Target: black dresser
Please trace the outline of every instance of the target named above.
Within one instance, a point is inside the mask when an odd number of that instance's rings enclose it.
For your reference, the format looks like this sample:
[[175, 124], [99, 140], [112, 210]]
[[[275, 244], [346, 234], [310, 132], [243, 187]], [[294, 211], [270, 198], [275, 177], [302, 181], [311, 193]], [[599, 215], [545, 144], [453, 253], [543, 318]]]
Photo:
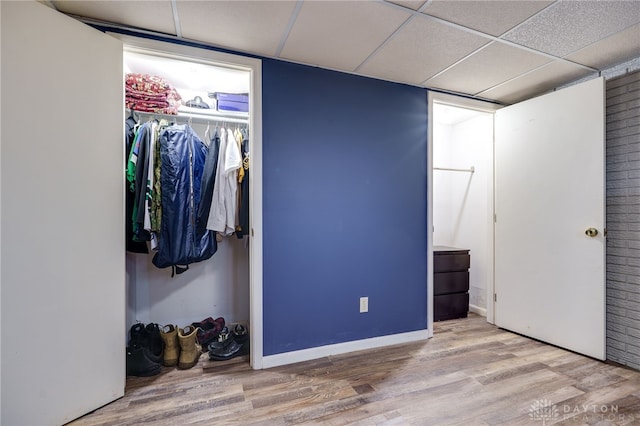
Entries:
[[470, 255], [468, 249], [464, 249], [442, 246], [433, 246], [434, 262], [433, 261], [434, 274], [434, 321], [438, 321], [459, 318], [463, 318], [467, 317], [469, 304], [469, 277]]

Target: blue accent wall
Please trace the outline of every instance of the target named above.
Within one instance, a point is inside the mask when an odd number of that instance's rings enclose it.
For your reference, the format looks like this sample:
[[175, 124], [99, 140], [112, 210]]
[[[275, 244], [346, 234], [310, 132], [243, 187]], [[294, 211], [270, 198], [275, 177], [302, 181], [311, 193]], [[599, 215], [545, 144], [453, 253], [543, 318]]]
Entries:
[[[264, 59], [263, 64], [263, 114], [264, 354], [268, 355], [379, 336], [427, 329], [427, 93], [424, 89], [274, 60]], [[363, 296], [369, 296], [369, 313], [359, 313], [359, 299]]]

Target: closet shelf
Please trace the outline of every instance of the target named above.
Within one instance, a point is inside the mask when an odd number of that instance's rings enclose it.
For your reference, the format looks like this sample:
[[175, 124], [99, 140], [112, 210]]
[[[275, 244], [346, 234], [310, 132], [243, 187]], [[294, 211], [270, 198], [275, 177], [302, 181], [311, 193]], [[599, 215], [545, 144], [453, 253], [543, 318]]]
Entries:
[[[198, 111], [190, 107], [188, 111], [180, 108], [177, 115], [171, 114], [165, 114], [149, 112], [134, 110], [135, 114], [150, 117], [152, 116], [171, 119], [180, 118], [186, 118], [196, 122], [205, 123], [213, 122], [224, 123], [236, 123], [247, 124], [249, 121], [248, 113], [238, 112], [224, 112], [213, 110], [206, 110]], [[129, 113], [133, 110], [126, 109], [127, 113]]]
[[433, 170], [456, 171], [459, 172], [468, 172], [473, 173], [475, 172], [475, 168], [476, 167], [472, 166], [471, 167], [467, 169], [459, 168], [438, 167], [433, 167]]

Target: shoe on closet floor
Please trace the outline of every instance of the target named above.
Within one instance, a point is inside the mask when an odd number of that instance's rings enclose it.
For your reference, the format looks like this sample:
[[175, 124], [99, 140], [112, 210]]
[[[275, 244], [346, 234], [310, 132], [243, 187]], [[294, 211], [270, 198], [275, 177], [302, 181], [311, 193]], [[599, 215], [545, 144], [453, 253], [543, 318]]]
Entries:
[[228, 347], [234, 340], [232, 335], [227, 332], [220, 334], [217, 339], [209, 343], [206, 348], [208, 352], [217, 351], [222, 350]]
[[126, 349], [126, 372], [127, 376], [134, 376], [145, 377], [157, 375], [161, 372], [161, 368], [160, 364], [156, 363], [149, 359], [146, 348], [136, 345], [130, 346]]
[[235, 324], [235, 325], [232, 330], [232, 335], [235, 341], [239, 343], [244, 344], [248, 342], [249, 338], [249, 334], [247, 329], [244, 325], [240, 324]]
[[231, 359], [238, 356], [249, 354], [249, 334], [245, 326], [237, 323], [232, 329], [231, 333], [228, 333], [227, 337], [224, 341], [213, 342], [208, 346], [209, 352], [209, 359], [215, 361], [222, 361]]
[[178, 339], [180, 346], [180, 352], [178, 366], [179, 369], [189, 369], [196, 365], [201, 354], [201, 348], [196, 341], [197, 333], [197, 328], [190, 325], [178, 330]]
[[163, 359], [164, 343], [160, 331], [160, 326], [156, 323], [150, 323], [145, 326], [147, 336], [147, 340], [146, 345], [151, 355], [151, 360], [159, 364], [163, 363]]
[[192, 325], [198, 329], [197, 334], [197, 340], [202, 346], [202, 347], [206, 353], [206, 348], [209, 343], [215, 341], [225, 326], [225, 322], [224, 318], [220, 317], [214, 320], [210, 317], [200, 322], [192, 323]]
[[147, 332], [144, 323], [135, 323], [130, 327], [129, 334], [129, 344], [135, 346], [145, 346], [147, 339]]
[[160, 336], [164, 343], [163, 360], [163, 364], [168, 367], [177, 365], [179, 357], [180, 350], [180, 346], [178, 340], [178, 327], [173, 325], [165, 325], [161, 331]]
[[228, 339], [229, 343], [227, 345], [220, 348], [214, 348], [209, 351], [209, 360], [221, 361], [230, 359], [238, 355], [242, 348], [242, 344], [240, 344], [231, 338]]
[[129, 332], [130, 337], [129, 342], [130, 347], [142, 348], [148, 358], [155, 363], [160, 364], [162, 363], [163, 353], [163, 344], [160, 337], [158, 325], [151, 323], [146, 326], [142, 323], [137, 323], [132, 325]]

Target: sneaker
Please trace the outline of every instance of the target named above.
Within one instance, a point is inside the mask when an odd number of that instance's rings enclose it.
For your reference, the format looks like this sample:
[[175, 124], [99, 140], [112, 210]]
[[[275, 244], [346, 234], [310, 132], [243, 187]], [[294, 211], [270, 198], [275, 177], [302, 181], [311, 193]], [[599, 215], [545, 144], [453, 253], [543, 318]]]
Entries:
[[232, 339], [227, 339], [231, 342], [223, 348], [209, 350], [209, 360], [217, 360], [219, 361], [231, 359], [240, 354], [242, 349], [243, 345], [239, 343]]
[[233, 339], [239, 343], [245, 344], [243, 343], [248, 343], [249, 339], [249, 334], [247, 329], [244, 325], [240, 324], [236, 324], [232, 330]]

